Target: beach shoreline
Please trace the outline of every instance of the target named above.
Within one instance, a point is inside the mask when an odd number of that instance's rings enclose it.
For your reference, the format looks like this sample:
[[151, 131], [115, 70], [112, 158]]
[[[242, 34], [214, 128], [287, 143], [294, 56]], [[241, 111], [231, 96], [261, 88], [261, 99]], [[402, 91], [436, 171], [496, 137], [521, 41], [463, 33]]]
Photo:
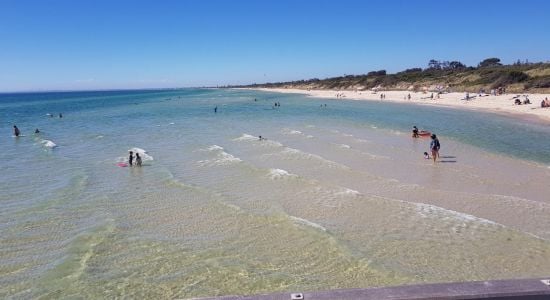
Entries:
[[[519, 94], [510, 94], [482, 96], [470, 94], [473, 99], [467, 100], [462, 100], [466, 97], [464, 93], [442, 93], [438, 99], [437, 94], [433, 92], [433, 99], [430, 99], [432, 92], [393, 91], [379, 91], [377, 92], [369, 91], [314, 90], [282, 88], [244, 88], [248, 90], [255, 90], [268, 92], [302, 94], [314, 98], [322, 98], [332, 100], [347, 100], [370, 101], [388, 102], [421, 105], [426, 105], [493, 113], [537, 123], [550, 124], [550, 108], [541, 108], [540, 102], [547, 97], [550, 99], [550, 94], [521, 94], [519, 98], [522, 102], [526, 98], [522, 95], [527, 95], [530, 100], [531, 104], [514, 105], [514, 98]], [[384, 99], [379, 98], [381, 94], [385, 95]], [[411, 99], [407, 98], [410, 93]]]

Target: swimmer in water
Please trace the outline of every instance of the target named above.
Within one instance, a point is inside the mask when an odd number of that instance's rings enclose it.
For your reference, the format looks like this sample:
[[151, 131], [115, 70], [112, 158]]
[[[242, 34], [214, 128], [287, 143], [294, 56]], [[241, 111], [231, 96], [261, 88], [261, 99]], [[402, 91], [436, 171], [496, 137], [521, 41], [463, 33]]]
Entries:
[[14, 135], [17, 137], [21, 136], [20, 135], [20, 131], [16, 125], [13, 126], [14, 130]]
[[40, 132], [38, 128], [36, 128], [34, 133], [37, 134], [41, 133]]
[[129, 160], [129, 166], [132, 166], [133, 164], [133, 151], [129, 151], [129, 157], [128, 162]]

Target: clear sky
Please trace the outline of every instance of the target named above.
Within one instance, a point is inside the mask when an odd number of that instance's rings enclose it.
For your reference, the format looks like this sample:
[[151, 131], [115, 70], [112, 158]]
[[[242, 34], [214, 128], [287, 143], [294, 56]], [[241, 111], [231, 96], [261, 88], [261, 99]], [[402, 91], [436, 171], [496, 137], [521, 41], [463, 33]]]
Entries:
[[517, 60], [550, 61], [550, 0], [499, 1], [489, 0], [384, 0], [380, 1], [324, 0], [183, 0], [176, 1], [102, 0], [0, 0], [0, 91], [63, 90], [174, 87], [254, 83], [338, 76], [346, 74], [362, 74], [383, 68], [393, 73], [411, 67], [426, 67], [429, 59], [458, 60], [468, 65], [475, 65], [485, 57], [499, 57], [507, 64]]

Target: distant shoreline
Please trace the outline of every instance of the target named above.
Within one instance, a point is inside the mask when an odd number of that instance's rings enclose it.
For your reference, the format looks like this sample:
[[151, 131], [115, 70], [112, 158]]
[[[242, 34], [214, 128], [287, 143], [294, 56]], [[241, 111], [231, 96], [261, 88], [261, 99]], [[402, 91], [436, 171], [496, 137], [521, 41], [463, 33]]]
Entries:
[[[550, 94], [527, 94], [531, 104], [521, 105], [514, 105], [514, 97], [519, 94], [507, 94], [496, 96], [484, 96], [480, 97], [476, 94], [469, 94], [473, 99], [464, 101], [465, 93], [447, 93], [441, 94], [439, 100], [434, 92], [434, 100], [430, 99], [431, 93], [400, 91], [380, 91], [375, 93], [371, 91], [349, 91], [327, 90], [314, 90], [275, 88], [240, 88], [240, 89], [264, 91], [269, 92], [305, 94], [309, 97], [324, 98], [334, 100], [351, 100], [388, 102], [436, 106], [457, 109], [462, 109], [493, 113], [512, 117], [538, 123], [550, 124], [550, 108], [540, 108], [540, 102], [547, 97], [550, 99]], [[380, 99], [380, 94], [386, 94], [385, 99]], [[520, 100], [522, 101], [526, 98], [521, 94]], [[411, 100], [404, 99], [410, 94]]]

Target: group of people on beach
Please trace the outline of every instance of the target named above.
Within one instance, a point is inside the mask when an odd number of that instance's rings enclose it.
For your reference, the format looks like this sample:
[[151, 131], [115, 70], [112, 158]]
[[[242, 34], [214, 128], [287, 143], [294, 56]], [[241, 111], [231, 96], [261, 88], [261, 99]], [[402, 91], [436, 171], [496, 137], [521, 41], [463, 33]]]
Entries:
[[522, 102], [519, 95], [514, 97], [511, 99], [515, 99], [514, 104], [517, 105], [522, 105], [532, 104], [529, 99], [528, 95], [524, 95], [525, 98]]
[[386, 98], [386, 95], [382, 93], [380, 95], [380, 99], [382, 100]]
[[[136, 152], [135, 155], [135, 166], [140, 167], [142, 166], [142, 159], [138, 152]], [[134, 160], [133, 151], [129, 151], [129, 155], [128, 162], [129, 166], [134, 166]]]
[[[523, 95], [525, 98], [522, 102], [520, 98], [521, 97], [520, 95], [516, 95], [518, 96], [513, 97], [514, 103], [516, 105], [522, 105], [532, 104], [529, 99], [528, 95]], [[541, 100], [540, 107], [543, 108], [549, 108], [550, 106], [550, 100], [546, 96], [545, 99]]]

